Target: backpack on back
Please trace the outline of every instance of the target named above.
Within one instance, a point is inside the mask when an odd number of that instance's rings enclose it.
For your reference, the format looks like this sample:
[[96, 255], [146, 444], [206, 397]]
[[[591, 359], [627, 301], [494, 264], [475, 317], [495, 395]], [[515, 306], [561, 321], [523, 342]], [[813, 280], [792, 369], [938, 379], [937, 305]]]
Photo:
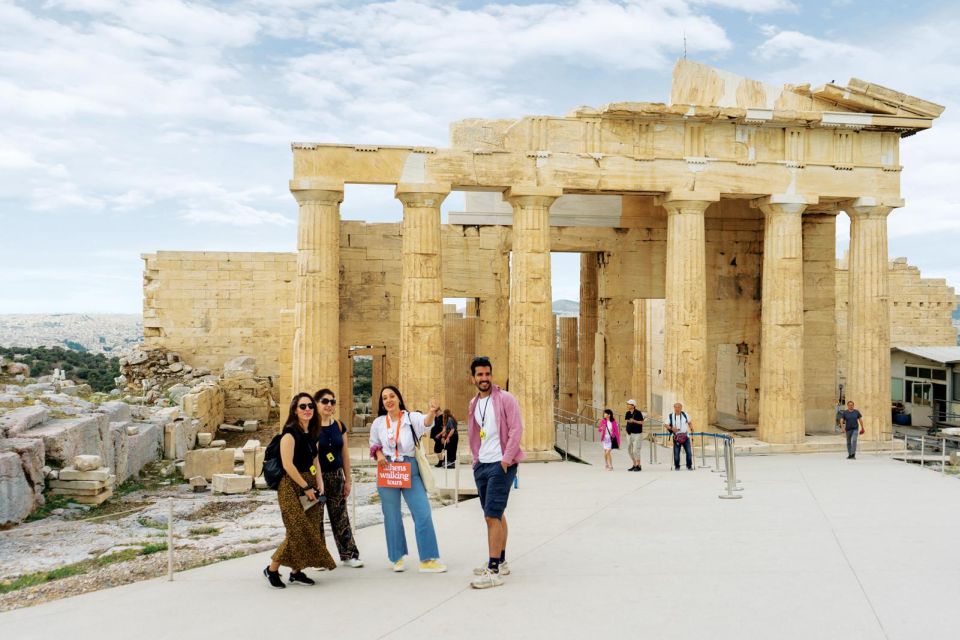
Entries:
[[280, 442], [285, 432], [281, 432], [273, 437], [271, 441], [265, 449], [264, 458], [261, 475], [262, 475], [268, 488], [272, 490], [277, 490], [280, 481], [285, 473], [282, 464], [280, 453]]

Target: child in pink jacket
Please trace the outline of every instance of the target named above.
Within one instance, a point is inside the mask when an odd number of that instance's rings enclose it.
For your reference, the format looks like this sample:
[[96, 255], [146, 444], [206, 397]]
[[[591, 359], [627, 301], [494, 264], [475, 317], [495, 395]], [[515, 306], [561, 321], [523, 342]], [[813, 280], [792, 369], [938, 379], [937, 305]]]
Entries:
[[614, 448], [620, 448], [620, 437], [619, 426], [610, 409], [604, 409], [604, 416], [600, 421], [598, 425], [598, 431], [600, 435], [603, 448], [606, 470], [612, 471], [613, 467], [611, 450]]

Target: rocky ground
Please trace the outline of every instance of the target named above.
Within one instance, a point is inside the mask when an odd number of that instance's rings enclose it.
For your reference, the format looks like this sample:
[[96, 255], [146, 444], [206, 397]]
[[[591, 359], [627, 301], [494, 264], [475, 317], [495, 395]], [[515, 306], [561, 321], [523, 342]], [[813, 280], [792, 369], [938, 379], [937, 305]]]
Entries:
[[[17, 608], [163, 575], [167, 572], [166, 540], [170, 498], [174, 509], [173, 525], [175, 568], [179, 570], [276, 548], [284, 535], [275, 492], [264, 491], [232, 496], [190, 492], [189, 486], [174, 480], [147, 477], [139, 482], [150, 486], [118, 496], [102, 507], [87, 510], [78, 506], [53, 509], [48, 517], [0, 532], [0, 611]], [[371, 470], [355, 470], [356, 517], [353, 525], [358, 528], [381, 522], [382, 518]], [[19, 579], [20, 584], [36, 579], [44, 582], [2, 593]]]

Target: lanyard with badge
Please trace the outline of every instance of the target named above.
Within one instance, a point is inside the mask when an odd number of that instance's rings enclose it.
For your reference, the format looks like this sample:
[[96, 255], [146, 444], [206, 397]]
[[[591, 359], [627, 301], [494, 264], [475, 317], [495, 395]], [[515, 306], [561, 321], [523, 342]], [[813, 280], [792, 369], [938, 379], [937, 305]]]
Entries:
[[400, 444], [400, 433], [403, 422], [403, 413], [402, 411], [394, 432], [389, 414], [385, 416], [386, 418], [388, 443], [394, 447], [394, 460], [397, 461], [403, 460], [399, 450]]
[[377, 473], [377, 486], [383, 488], [409, 489], [412, 485], [412, 467], [411, 463], [403, 461], [399, 451], [400, 441], [400, 433], [403, 423], [403, 412], [400, 417], [395, 429], [390, 419], [389, 415], [385, 416], [387, 429], [387, 444], [394, 447], [393, 463], [378, 464]]
[[478, 407], [480, 410], [480, 434], [481, 441], [485, 440], [486, 436], [485, 426], [485, 418], [486, 412], [489, 407], [490, 402], [492, 398], [492, 395], [488, 395], [485, 403], [482, 408]]

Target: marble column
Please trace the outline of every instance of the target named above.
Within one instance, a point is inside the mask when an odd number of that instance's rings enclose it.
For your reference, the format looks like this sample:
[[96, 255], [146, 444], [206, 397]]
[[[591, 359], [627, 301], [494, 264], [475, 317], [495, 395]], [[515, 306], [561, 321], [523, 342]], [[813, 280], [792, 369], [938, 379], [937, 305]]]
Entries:
[[813, 205], [803, 214], [803, 249], [804, 313], [803, 346], [805, 375], [804, 390], [805, 430], [807, 434], [823, 433], [834, 434], [836, 401], [838, 397], [837, 374], [836, 262], [836, 225], [837, 211], [832, 204], [829, 208]]
[[577, 365], [578, 319], [574, 317], [560, 317], [559, 322], [560, 337], [559, 350], [559, 403], [560, 409], [566, 412], [575, 413], [577, 409]]
[[847, 365], [846, 401], [853, 401], [862, 414], [866, 432], [860, 439], [889, 439], [891, 430], [890, 361], [890, 323], [889, 314], [887, 217], [892, 209], [903, 205], [902, 200], [884, 202], [874, 198], [860, 198], [844, 207], [850, 218], [850, 223]]
[[403, 203], [402, 240], [402, 266], [403, 274], [401, 291], [399, 384], [407, 409], [427, 412], [430, 398], [436, 399], [442, 407], [445, 401], [444, 392], [443, 303], [441, 269], [441, 239], [440, 208], [451, 187], [444, 184], [400, 184], [396, 185], [395, 196]]
[[509, 351], [510, 371], [509, 389], [518, 399], [524, 426], [522, 447], [531, 459], [557, 459], [554, 447], [552, 367], [557, 338], [553, 332], [549, 208], [563, 190], [556, 188], [523, 186], [510, 188], [503, 196], [514, 209], [511, 279]]
[[719, 193], [707, 191], [689, 192], [673, 192], [660, 198], [659, 203], [667, 210], [667, 235], [665, 289], [664, 372], [664, 414], [670, 413], [675, 402], [680, 402], [698, 431], [708, 427], [706, 281], [705, 240], [705, 211], [712, 204], [719, 201]]
[[646, 299], [634, 299], [633, 304], [633, 335], [634, 333], [632, 360], [632, 398], [636, 400], [638, 408], [645, 412], [649, 409], [648, 399], [647, 362], [647, 332]]
[[598, 255], [594, 253], [580, 253], [580, 310], [578, 343], [579, 347], [578, 362], [578, 411], [584, 415], [592, 415], [586, 408], [593, 405], [593, 374], [595, 339], [598, 327]]
[[295, 303], [294, 340], [292, 363], [292, 393], [305, 392], [312, 394], [325, 386], [339, 392], [341, 356], [339, 341], [339, 308], [340, 226], [339, 205], [343, 198], [343, 184], [317, 179], [296, 179], [290, 181], [289, 188], [299, 204], [299, 214], [297, 244], [297, 273]]
[[761, 322], [761, 358], [758, 438], [764, 442], [794, 444], [802, 442], [805, 436], [803, 332], [804, 315], [802, 229], [802, 215], [810, 201], [802, 196], [790, 195], [772, 195], [756, 201], [764, 216]]

